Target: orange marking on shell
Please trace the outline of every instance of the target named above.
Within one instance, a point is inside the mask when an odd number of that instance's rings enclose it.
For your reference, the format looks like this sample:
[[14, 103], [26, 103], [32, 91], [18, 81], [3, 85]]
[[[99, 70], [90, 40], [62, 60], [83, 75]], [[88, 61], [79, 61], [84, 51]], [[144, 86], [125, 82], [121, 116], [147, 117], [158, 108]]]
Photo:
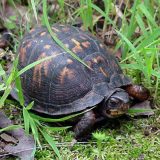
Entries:
[[30, 31], [30, 33], [34, 32], [35, 30], [33, 27]]
[[82, 42], [82, 47], [83, 45], [86, 49], [87, 48], [90, 46], [90, 42], [86, 41], [87, 42]]
[[95, 63], [99, 63], [105, 60], [102, 58], [104, 57], [98, 56], [94, 58], [93, 61]]
[[64, 67], [62, 71], [60, 73], [60, 83], [63, 84], [64, 84], [64, 79], [66, 78], [73, 79], [75, 77], [74, 72], [74, 71], [66, 67]]
[[46, 33], [47, 32], [44, 32], [40, 33], [40, 36], [44, 36]]
[[27, 45], [28, 48], [30, 48], [32, 44], [32, 42], [28, 42]]
[[106, 77], [108, 77], [108, 73], [105, 71], [104, 71], [102, 67], [99, 67], [100, 72], [102, 72], [102, 74]]
[[75, 53], [84, 51], [83, 50], [81, 46], [80, 47], [80, 42], [76, 41], [78, 40], [72, 39], [70, 40], [76, 44], [76, 45], [73, 49], [72, 47], [72, 51]]
[[50, 49], [51, 45], [46, 45], [45, 44], [44, 49]]
[[93, 60], [94, 63], [98, 63], [97, 59], [95, 57]]
[[[44, 71], [44, 75], [47, 76], [48, 74], [48, 68], [51, 61], [52, 60], [47, 60], [43, 62], [42, 62], [34, 67], [33, 76], [33, 81], [37, 83], [38, 82], [39, 87], [41, 84], [42, 68]], [[38, 60], [42, 59], [46, 57], [46, 55], [43, 51], [43, 54], [42, 52], [38, 58]]]
[[72, 43], [73, 42], [78, 46], [80, 46], [80, 42], [74, 39], [71, 39]]
[[91, 61], [87, 61], [86, 63], [91, 69], [92, 65]]
[[20, 61], [23, 63], [25, 59], [26, 55], [26, 48], [24, 47], [25, 48], [21, 47], [20, 50]]
[[100, 43], [100, 47], [103, 48], [104, 48], [104, 45]]
[[57, 32], [60, 32], [57, 28], [53, 27], [52, 28], [53, 30]]
[[70, 64], [74, 63], [73, 62], [71, 59], [67, 59], [67, 63]]
[[82, 47], [78, 46], [76, 46], [71, 50], [75, 53], [84, 51], [83, 50]]
[[61, 29], [63, 30], [62, 31], [66, 32], [70, 30], [70, 28], [69, 27], [65, 27]]

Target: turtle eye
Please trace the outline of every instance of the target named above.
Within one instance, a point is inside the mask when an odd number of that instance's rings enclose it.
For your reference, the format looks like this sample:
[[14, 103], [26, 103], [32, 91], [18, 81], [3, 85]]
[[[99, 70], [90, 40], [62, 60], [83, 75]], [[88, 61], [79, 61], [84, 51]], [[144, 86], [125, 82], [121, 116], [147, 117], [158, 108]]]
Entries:
[[114, 98], [110, 98], [108, 102], [108, 106], [112, 108], [117, 108], [120, 102], [119, 99]]

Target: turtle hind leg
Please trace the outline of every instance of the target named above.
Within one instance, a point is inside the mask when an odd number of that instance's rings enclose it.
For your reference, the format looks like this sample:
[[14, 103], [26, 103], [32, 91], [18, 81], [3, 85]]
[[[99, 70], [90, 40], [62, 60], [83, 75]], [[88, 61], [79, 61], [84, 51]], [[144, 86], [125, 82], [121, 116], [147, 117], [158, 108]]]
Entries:
[[125, 87], [125, 89], [130, 96], [140, 101], [144, 101], [148, 99], [150, 95], [150, 93], [148, 89], [140, 85], [129, 85]]
[[82, 141], [80, 140], [86, 139], [88, 138], [86, 138], [93, 128], [93, 127], [96, 122], [96, 119], [95, 114], [92, 110], [87, 112], [81, 117], [81, 118], [77, 124], [76, 124], [74, 128], [75, 136], [76, 139]]

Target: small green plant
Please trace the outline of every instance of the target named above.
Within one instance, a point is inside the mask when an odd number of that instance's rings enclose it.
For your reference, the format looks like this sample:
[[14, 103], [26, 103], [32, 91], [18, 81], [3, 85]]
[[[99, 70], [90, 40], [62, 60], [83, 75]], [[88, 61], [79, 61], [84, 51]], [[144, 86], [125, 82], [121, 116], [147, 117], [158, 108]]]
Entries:
[[34, 139], [38, 144], [40, 148], [42, 148], [39, 137], [40, 136], [39, 134], [40, 132], [46, 141], [52, 148], [56, 154], [59, 159], [60, 160], [62, 159], [60, 155], [59, 151], [56, 146], [56, 142], [53, 138], [53, 137], [50, 136], [47, 131], [50, 130], [57, 130], [55, 131], [62, 130], [67, 128], [69, 127], [46, 127], [46, 126], [41, 124], [39, 120], [36, 118], [32, 117], [32, 114], [29, 113], [29, 111], [32, 107], [34, 103], [30, 103], [27, 107], [23, 107], [23, 113], [25, 129], [26, 133], [29, 134], [30, 132], [30, 128], [34, 137]]
[[[155, 18], [158, 16], [156, 12], [155, 13], [150, 9], [151, 7], [154, 3], [149, 2], [147, 3], [136, 0], [133, 5], [131, 9], [131, 17], [128, 24], [126, 17], [124, 16], [122, 26], [120, 30], [119, 31], [117, 30], [118, 35], [120, 36], [120, 40], [118, 44], [117, 45], [121, 44], [122, 46], [123, 52], [122, 57], [123, 59], [121, 63], [123, 68], [133, 70], [137, 72], [136, 78], [139, 79], [140, 73], [143, 73], [144, 78], [145, 76], [145, 81], [146, 85], [151, 88], [154, 82], [152, 80], [153, 76], [157, 77], [157, 80], [159, 79], [157, 68], [158, 67], [159, 69], [159, 63], [157, 63], [159, 61], [156, 56], [160, 50], [158, 46], [160, 41], [159, 36], [160, 38], [160, 32], [158, 24], [156, 22]], [[138, 37], [134, 36], [136, 28], [139, 28], [139, 32], [140, 32], [144, 33]], [[129, 64], [127, 63], [123, 63], [127, 61], [128, 62], [129, 60]], [[157, 89], [156, 87], [156, 91], [155, 96], [157, 93]], [[124, 15], [127, 14], [125, 11]], [[156, 63], [157, 67], [153, 67], [155, 66]], [[158, 81], [155, 83], [157, 84], [159, 82]], [[142, 81], [140, 78], [140, 82]]]
[[98, 157], [96, 158], [100, 159], [104, 159], [102, 152], [103, 148], [103, 143], [107, 141], [107, 139], [108, 141], [110, 137], [108, 136], [106, 136], [106, 134], [102, 132], [94, 132], [96, 133], [92, 133], [93, 138], [96, 140], [97, 146], [97, 150], [94, 150], [95, 153], [98, 153]]
[[2, 108], [2, 105], [3, 107], [5, 101], [10, 93], [12, 89], [12, 84], [15, 79], [16, 74], [17, 60], [15, 60], [12, 68], [12, 71], [9, 76], [7, 76], [5, 71], [3, 70], [1, 64], [0, 66], [2, 79], [0, 83], [1, 83], [1, 90], [4, 91], [4, 92], [0, 100], [0, 108]]

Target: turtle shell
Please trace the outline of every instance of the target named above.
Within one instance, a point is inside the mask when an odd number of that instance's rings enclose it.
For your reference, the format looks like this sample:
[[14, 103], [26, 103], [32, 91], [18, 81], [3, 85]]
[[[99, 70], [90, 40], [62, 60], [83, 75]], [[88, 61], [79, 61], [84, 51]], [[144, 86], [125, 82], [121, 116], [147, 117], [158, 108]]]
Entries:
[[28, 33], [24, 37], [21, 43], [19, 50], [19, 63], [18, 68], [21, 69], [34, 62], [41, 59], [46, 57], [53, 56], [52, 58], [41, 63], [37, 65], [33, 68], [28, 70], [21, 75], [22, 87], [25, 100], [26, 104], [31, 103], [29, 102], [34, 101], [34, 105], [33, 110], [50, 115], [62, 115], [69, 114], [87, 109], [99, 103], [115, 89], [115, 88], [130, 84], [131, 83], [129, 79], [123, 75], [122, 71], [117, 62], [114, 56], [109, 53], [104, 46], [98, 39], [87, 32], [85, 32], [78, 28], [72, 26], [56, 24], [52, 26], [52, 29], [55, 34], [64, 44], [67, 47], [85, 62], [91, 69], [87, 68], [63, 49], [54, 41], [49, 33], [45, 27], [41, 26], [33, 29]]

